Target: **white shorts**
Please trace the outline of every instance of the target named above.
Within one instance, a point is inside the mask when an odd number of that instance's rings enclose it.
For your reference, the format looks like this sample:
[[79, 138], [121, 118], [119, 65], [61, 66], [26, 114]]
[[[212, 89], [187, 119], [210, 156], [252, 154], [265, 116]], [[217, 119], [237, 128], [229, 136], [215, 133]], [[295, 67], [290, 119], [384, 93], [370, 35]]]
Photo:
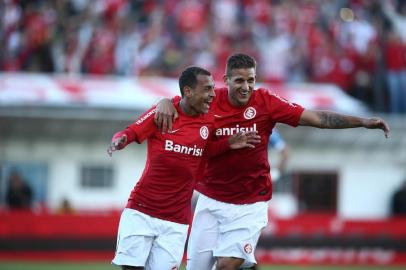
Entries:
[[187, 270], [210, 270], [214, 264], [216, 257], [233, 257], [245, 259], [243, 266], [248, 267], [256, 263], [254, 253], [262, 229], [267, 225], [268, 219], [268, 206], [267, 202], [259, 202], [251, 204], [238, 205], [220, 202], [200, 194], [196, 207], [187, 250]]
[[135, 210], [126, 208], [121, 215], [118, 232], [116, 252], [112, 263], [119, 266], [123, 265], [143, 267], [146, 269], [159, 270], [178, 269], [181, 263], [188, 231], [188, 225], [176, 223], [156, 218], [150, 216]]

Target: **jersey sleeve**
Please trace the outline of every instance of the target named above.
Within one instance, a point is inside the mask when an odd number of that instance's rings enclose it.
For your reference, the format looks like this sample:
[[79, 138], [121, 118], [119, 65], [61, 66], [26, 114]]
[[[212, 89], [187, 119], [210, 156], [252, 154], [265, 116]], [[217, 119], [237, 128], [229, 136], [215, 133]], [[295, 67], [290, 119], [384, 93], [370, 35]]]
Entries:
[[112, 141], [123, 135], [127, 135], [127, 140], [125, 145], [123, 147], [133, 142], [141, 143], [147, 138], [157, 131], [156, 126], [154, 122], [155, 106], [142, 114], [136, 121], [131, 124], [125, 129], [114, 134]]
[[296, 127], [298, 124], [302, 113], [304, 109], [301, 105], [291, 102], [283, 98], [264, 89], [260, 89], [261, 95], [264, 99], [267, 108], [270, 113], [271, 120], [274, 122], [278, 122], [287, 124]]
[[171, 99], [173, 103], [177, 103], [181, 101], [179, 100], [183, 99], [179, 96], [175, 96]]
[[213, 157], [223, 153], [231, 149], [228, 140], [228, 138], [226, 138], [216, 141], [210, 140], [207, 145], [205, 151], [207, 156], [209, 157]]
[[140, 144], [141, 143], [147, 138], [157, 131], [157, 128], [154, 122], [154, 116], [156, 111], [156, 107], [154, 106], [145, 112], [134, 122], [126, 128], [126, 131], [132, 135], [128, 138], [132, 138], [134, 142], [135, 141]]

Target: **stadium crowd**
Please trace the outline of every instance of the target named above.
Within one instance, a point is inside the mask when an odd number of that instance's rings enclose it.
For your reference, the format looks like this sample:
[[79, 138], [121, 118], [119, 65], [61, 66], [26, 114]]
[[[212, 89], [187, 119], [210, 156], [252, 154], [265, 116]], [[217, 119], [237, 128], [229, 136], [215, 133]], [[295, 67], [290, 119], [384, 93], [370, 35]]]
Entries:
[[98, 74], [175, 76], [187, 65], [199, 65], [211, 71], [216, 79], [221, 79], [225, 68], [226, 58], [234, 52], [243, 52], [254, 56], [261, 64], [258, 71], [259, 81], [275, 83], [294, 82], [323, 82], [334, 83], [350, 94], [366, 102], [375, 111], [398, 113], [406, 113], [406, 30], [406, 0], [350, 0], [325, 1], [319, 0], [165, 0], [99, 0], [95, 1], [79, 0], [50, 1], [46, 0], [4, 0], [0, 5], [1, 21], [0, 66], [3, 71], [54, 72]]

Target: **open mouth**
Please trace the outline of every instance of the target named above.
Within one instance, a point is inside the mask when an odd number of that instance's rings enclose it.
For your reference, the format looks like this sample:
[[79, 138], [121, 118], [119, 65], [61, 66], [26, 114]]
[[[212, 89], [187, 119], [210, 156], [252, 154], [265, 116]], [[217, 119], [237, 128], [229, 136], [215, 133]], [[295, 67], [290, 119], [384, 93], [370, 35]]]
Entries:
[[248, 98], [250, 93], [250, 91], [242, 91], [240, 92], [239, 93], [240, 97], [243, 98]]
[[209, 101], [205, 101], [203, 104], [203, 107], [208, 110], [209, 109], [212, 102], [212, 100], [207, 100]]

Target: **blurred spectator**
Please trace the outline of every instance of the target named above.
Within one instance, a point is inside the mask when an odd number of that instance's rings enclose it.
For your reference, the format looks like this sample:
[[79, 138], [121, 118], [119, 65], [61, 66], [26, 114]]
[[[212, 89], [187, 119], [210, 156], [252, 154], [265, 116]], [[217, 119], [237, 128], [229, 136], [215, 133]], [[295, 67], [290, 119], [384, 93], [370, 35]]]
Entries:
[[387, 71], [387, 80], [389, 93], [390, 107], [390, 112], [395, 113], [406, 113], [406, 44], [402, 43], [400, 38], [396, 32], [390, 31], [388, 34], [388, 38], [386, 44], [385, 55], [385, 59]]
[[12, 171], [9, 177], [7, 190], [6, 195], [6, 202], [8, 207], [13, 210], [20, 209], [30, 210], [32, 205], [33, 196], [31, 187], [23, 180], [21, 175], [16, 171]]
[[63, 198], [60, 204], [60, 205], [57, 210], [57, 213], [62, 214], [70, 214], [74, 213], [74, 210], [70, 202], [67, 198]]
[[406, 215], [406, 180], [405, 180], [400, 188], [393, 194], [391, 202], [391, 211], [392, 215], [396, 216], [399, 215]]
[[405, 32], [406, 26], [406, 2], [404, 1], [381, 1], [382, 7], [383, 5], [383, 10], [385, 14], [393, 25], [394, 29], [401, 37], [403, 43], [405, 44], [406, 42], [406, 30]]
[[[405, 58], [406, 30], [406, 5], [404, 0], [337, 1], [305, 0], [296, 1], [254, 0], [191, 0], [145, 1], [113, 0], [81, 1], [73, 0], [52, 1], [43, 0], [39, 1], [4, 1], [0, 6], [1, 19], [0, 40], [0, 68], [4, 71], [54, 72], [104, 74], [176, 76], [183, 67], [197, 64], [211, 70], [216, 80], [222, 79], [226, 57], [233, 52], [240, 52], [255, 56], [264, 64], [257, 72], [259, 80], [280, 83], [295, 81], [334, 83], [345, 91], [370, 105], [374, 110], [405, 113], [406, 109], [399, 108], [399, 102], [395, 102], [404, 83], [404, 65], [399, 63]], [[391, 26], [394, 33], [386, 34]], [[384, 78], [388, 87], [384, 86]]]

